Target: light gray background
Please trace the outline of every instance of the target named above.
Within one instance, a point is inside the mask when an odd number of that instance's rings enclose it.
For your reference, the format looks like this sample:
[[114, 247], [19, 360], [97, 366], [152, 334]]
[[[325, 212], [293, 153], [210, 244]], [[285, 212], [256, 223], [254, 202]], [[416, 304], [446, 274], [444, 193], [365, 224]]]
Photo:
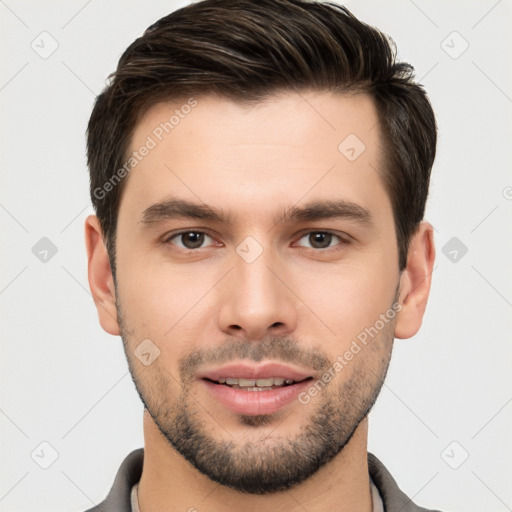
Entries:
[[[99, 93], [123, 50], [155, 20], [185, 3], [174, 1], [0, 1], [0, 84], [2, 179], [0, 194], [1, 249], [0, 302], [2, 325], [0, 418], [1, 448], [0, 511], [82, 511], [105, 498], [120, 463], [131, 450], [143, 445], [141, 405], [128, 372], [120, 339], [103, 333], [88, 289], [83, 229], [84, 219], [92, 210], [89, 202], [84, 133], [95, 95]], [[511, 159], [512, 76], [510, 63], [512, 2], [495, 0], [443, 2], [402, 0], [390, 2], [350, 1], [345, 3], [358, 17], [390, 34], [398, 44], [400, 57], [413, 63], [430, 96], [440, 127], [438, 156], [434, 168], [427, 217], [435, 227], [438, 252], [430, 301], [422, 331], [412, 340], [397, 340], [387, 382], [371, 416], [369, 449], [382, 459], [405, 492], [421, 505], [456, 511], [512, 511], [512, 414], [511, 359], [512, 306], [511, 235], [512, 186]], [[31, 250], [42, 237], [47, 237], [57, 246], [57, 253], [42, 263]], [[454, 236], [469, 249], [465, 255], [448, 245], [446, 257], [442, 249]], [[52, 49], [53, 38], [59, 46], [51, 56], [44, 54]], [[46, 470], [41, 467], [52, 462], [53, 449], [59, 456]]]

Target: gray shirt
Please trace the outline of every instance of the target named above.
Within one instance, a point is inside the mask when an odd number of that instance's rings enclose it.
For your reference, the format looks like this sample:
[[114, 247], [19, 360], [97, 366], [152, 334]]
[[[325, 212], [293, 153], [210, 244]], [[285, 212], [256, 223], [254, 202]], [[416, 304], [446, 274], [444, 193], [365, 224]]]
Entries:
[[[118, 471], [111, 489], [106, 499], [96, 506], [85, 512], [139, 512], [137, 498], [137, 488], [142, 472], [144, 452], [142, 447], [131, 452], [123, 461]], [[422, 508], [416, 505], [401, 491], [393, 478], [382, 463], [372, 454], [368, 452], [368, 461], [373, 507], [373, 512], [439, 512], [439, 511]]]
[[[372, 500], [372, 512], [385, 512], [383, 506], [383, 502], [379, 492], [377, 488], [370, 478], [370, 489]], [[131, 494], [131, 512], [141, 512], [140, 509], [138, 499], [138, 489], [139, 481], [132, 487]]]

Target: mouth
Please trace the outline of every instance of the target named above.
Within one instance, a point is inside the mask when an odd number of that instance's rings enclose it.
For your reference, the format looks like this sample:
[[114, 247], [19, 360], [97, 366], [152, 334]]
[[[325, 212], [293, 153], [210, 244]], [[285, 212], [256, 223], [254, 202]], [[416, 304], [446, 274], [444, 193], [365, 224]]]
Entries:
[[312, 380], [312, 377], [307, 377], [299, 381], [294, 381], [296, 380], [280, 377], [275, 377], [255, 379], [225, 377], [227, 378], [220, 378], [217, 380], [204, 379], [216, 384], [227, 386], [233, 389], [241, 389], [252, 392], [269, 391], [275, 389], [294, 385], [308, 380]]
[[313, 375], [298, 369], [278, 363], [269, 363], [258, 366], [243, 364], [231, 365], [205, 372], [198, 376], [212, 398], [223, 406], [238, 414], [251, 415], [271, 414], [295, 402], [299, 393], [308, 387], [313, 379]]

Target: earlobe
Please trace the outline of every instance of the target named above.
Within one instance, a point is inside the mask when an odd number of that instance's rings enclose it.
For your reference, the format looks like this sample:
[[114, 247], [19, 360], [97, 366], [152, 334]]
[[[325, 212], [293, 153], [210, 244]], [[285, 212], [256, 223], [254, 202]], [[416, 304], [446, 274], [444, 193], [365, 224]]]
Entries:
[[435, 251], [433, 235], [433, 228], [428, 222], [421, 222], [416, 232], [411, 239], [409, 246], [407, 264], [401, 275], [399, 300], [402, 306], [395, 325], [395, 337], [403, 339], [412, 337], [417, 333], [422, 323], [431, 287], [431, 280], [435, 256]]
[[101, 227], [98, 218], [94, 215], [89, 215], [85, 222], [85, 238], [88, 260], [88, 279], [90, 288], [98, 313], [100, 323], [103, 329], [108, 333], [114, 335], [119, 335], [120, 331], [117, 319], [115, 289], [107, 250], [103, 240]]

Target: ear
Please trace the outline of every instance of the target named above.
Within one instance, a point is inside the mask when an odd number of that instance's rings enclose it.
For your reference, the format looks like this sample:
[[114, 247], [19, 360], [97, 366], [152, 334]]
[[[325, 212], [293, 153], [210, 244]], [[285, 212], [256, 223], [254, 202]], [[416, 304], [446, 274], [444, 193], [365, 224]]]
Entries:
[[114, 335], [120, 335], [120, 330], [117, 318], [115, 288], [107, 250], [103, 240], [102, 231], [98, 218], [94, 215], [89, 215], [85, 222], [85, 237], [88, 259], [88, 279], [90, 288], [98, 313], [100, 323], [103, 329], [108, 333]]
[[433, 236], [433, 228], [428, 222], [421, 222], [416, 232], [410, 240], [406, 267], [402, 272], [400, 280], [400, 292], [399, 301], [402, 305], [395, 326], [395, 337], [405, 339], [414, 336], [420, 328], [425, 311], [431, 286], [431, 279], [435, 257], [435, 252]]

